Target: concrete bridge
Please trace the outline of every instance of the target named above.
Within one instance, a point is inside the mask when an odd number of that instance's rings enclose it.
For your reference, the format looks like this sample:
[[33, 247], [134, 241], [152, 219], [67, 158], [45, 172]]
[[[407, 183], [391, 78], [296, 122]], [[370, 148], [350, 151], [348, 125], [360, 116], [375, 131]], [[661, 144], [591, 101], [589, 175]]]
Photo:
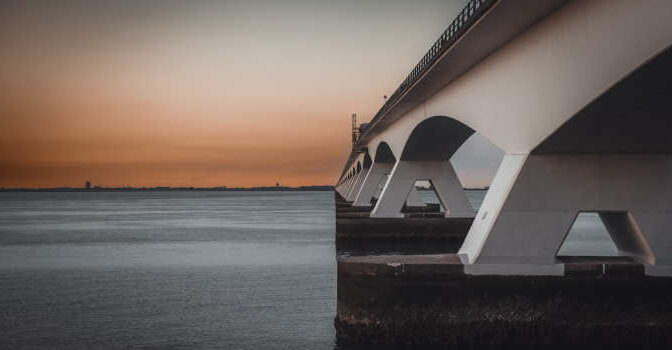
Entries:
[[[336, 185], [337, 192], [355, 208], [368, 206], [376, 199], [370, 218], [403, 218], [402, 207], [419, 201], [414, 186], [417, 179], [430, 181], [449, 219], [474, 218], [458, 255], [467, 275], [565, 275], [565, 265], [556, 255], [579, 212], [598, 212], [619, 252], [644, 265], [647, 276], [672, 276], [672, 101], [672, 0], [595, 0], [575, 1], [553, 0], [472, 0], [430, 49], [374, 117], [357, 142]], [[477, 214], [467, 200], [463, 187], [449, 159], [473, 134], [479, 134], [504, 151], [504, 157]]]

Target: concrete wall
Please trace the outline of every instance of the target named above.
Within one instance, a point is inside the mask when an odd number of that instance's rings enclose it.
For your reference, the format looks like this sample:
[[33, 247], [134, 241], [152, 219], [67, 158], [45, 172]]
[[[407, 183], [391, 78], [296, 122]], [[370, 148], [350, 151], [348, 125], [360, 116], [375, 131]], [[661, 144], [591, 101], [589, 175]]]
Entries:
[[[644, 3], [626, 0], [592, 0], [588, 1], [571, 1], [526, 31], [388, 127], [385, 131], [372, 138], [367, 147], [374, 160], [380, 144], [388, 144], [393, 155], [400, 162], [404, 158], [421, 159], [439, 148], [449, 158], [465, 137], [449, 132], [444, 133], [450, 148], [430, 137], [416, 145], [411, 135], [423, 127], [423, 122], [438, 115], [451, 118], [455, 130], [474, 130], [505, 151], [506, 156], [461, 251], [464, 262], [501, 265], [490, 269], [484, 265], [481, 273], [563, 274], [562, 266], [554, 265], [555, 253], [579, 210], [618, 210], [624, 213], [639, 211], [637, 215], [612, 217], [604, 216], [614, 230], [636, 232], [634, 221], [627, 218], [640, 216], [640, 225], [649, 227], [636, 241], [645, 236], [653, 255], [636, 250], [642, 260], [667, 264], [669, 244], [661, 231], [668, 228], [669, 197], [664, 198], [657, 213], [640, 209], [649, 205], [632, 198], [643, 193], [656, 197], [654, 192], [641, 192], [636, 188], [624, 192], [612, 187], [610, 200], [589, 202], [592, 207], [581, 201], [565, 201], [558, 187], [570, 192], [575, 184], [590, 197], [605, 192], [596, 190], [599, 184], [614, 174], [591, 174], [589, 163], [582, 176], [572, 176], [564, 171], [559, 171], [565, 178], [551, 177], [540, 182], [558, 158], [527, 158], [531, 152], [599, 97], [638, 69], [664, 52], [672, 42], [672, 1], [654, 0]], [[616, 176], [626, 186], [655, 180], [666, 181], [670, 178], [666, 161], [649, 163], [633, 161], [652, 172], [643, 171], [639, 180], [620, 173]], [[573, 149], [562, 142], [582, 142], [572, 137], [553, 139], [554, 149]], [[528, 213], [514, 208], [521, 203], [535, 203]], [[650, 123], [653, 133], [659, 134], [660, 124]], [[663, 267], [649, 271], [654, 275], [671, 269]], [[377, 207], [386, 206], [384, 190]], [[609, 123], [609, 116], [601, 115], [600, 122]], [[573, 165], [582, 164], [578, 158], [568, 161]], [[622, 252], [633, 251], [632, 247], [620, 247]], [[647, 126], [642, 126], [638, 132], [645, 135]], [[517, 264], [515, 268], [501, 266], [512, 263]], [[385, 186], [395, 182], [392, 175]], [[620, 160], [613, 164], [630, 164]]]
[[667, 48], [672, 42], [672, 2], [661, 0], [647, 1], [644, 7], [640, 2], [625, 0], [571, 1], [484, 60], [451, 84], [414, 109], [371, 140], [367, 146], [369, 150], [375, 150], [380, 141], [388, 143], [398, 160], [410, 135], [420, 122], [434, 116], [445, 116], [453, 118], [472, 128], [506, 152], [512, 154], [527, 154], [585, 106], [629, 74]]

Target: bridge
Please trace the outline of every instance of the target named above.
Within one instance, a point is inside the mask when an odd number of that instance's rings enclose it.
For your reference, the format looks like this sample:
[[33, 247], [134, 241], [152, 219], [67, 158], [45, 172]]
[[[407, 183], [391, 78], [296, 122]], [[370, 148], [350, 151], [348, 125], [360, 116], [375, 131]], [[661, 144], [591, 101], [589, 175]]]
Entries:
[[[356, 143], [335, 188], [352, 208], [372, 206], [370, 218], [405, 218], [402, 208], [417, 201], [416, 180], [430, 181], [448, 219], [474, 219], [457, 254], [468, 275], [564, 275], [565, 265], [556, 255], [577, 215], [582, 212], [598, 212], [620, 254], [644, 265], [646, 276], [672, 276], [672, 156], [671, 121], [672, 103], [672, 2], [667, 0], [634, 1], [624, 0], [565, 1], [561, 0], [471, 0], [372, 119]], [[479, 134], [501, 149], [505, 154], [478, 212], [472, 209], [450, 159], [473, 134]]]

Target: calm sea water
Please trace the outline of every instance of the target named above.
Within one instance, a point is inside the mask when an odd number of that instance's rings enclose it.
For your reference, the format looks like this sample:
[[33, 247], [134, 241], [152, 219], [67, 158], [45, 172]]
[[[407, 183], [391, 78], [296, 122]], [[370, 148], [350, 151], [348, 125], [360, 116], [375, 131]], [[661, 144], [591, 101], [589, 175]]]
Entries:
[[[193, 349], [334, 349], [335, 283], [334, 213], [333, 193], [328, 192], [144, 192], [140, 193], [0, 193], [0, 348], [16, 349], [29, 348], [69, 349], [120, 348]], [[614, 250], [595, 216], [579, 218], [567, 242], [570, 253], [589, 255]], [[477, 206], [482, 199], [483, 192], [469, 192], [470, 198]]]

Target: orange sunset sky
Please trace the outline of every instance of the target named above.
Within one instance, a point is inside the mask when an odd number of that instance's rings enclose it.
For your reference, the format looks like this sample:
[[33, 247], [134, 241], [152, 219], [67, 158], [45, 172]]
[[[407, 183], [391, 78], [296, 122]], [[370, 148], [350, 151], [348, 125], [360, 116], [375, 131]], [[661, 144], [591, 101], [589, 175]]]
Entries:
[[281, 184], [290, 186], [334, 184], [349, 152], [349, 115], [357, 111], [361, 121], [368, 121], [381, 105], [385, 94], [390, 94], [464, 5], [465, 1], [330, 0], [304, 1], [190, 1], [128, 0], [48, 1], [0, 1], [0, 175], [0, 187], [82, 186], [86, 179], [103, 186], [253, 186]]

